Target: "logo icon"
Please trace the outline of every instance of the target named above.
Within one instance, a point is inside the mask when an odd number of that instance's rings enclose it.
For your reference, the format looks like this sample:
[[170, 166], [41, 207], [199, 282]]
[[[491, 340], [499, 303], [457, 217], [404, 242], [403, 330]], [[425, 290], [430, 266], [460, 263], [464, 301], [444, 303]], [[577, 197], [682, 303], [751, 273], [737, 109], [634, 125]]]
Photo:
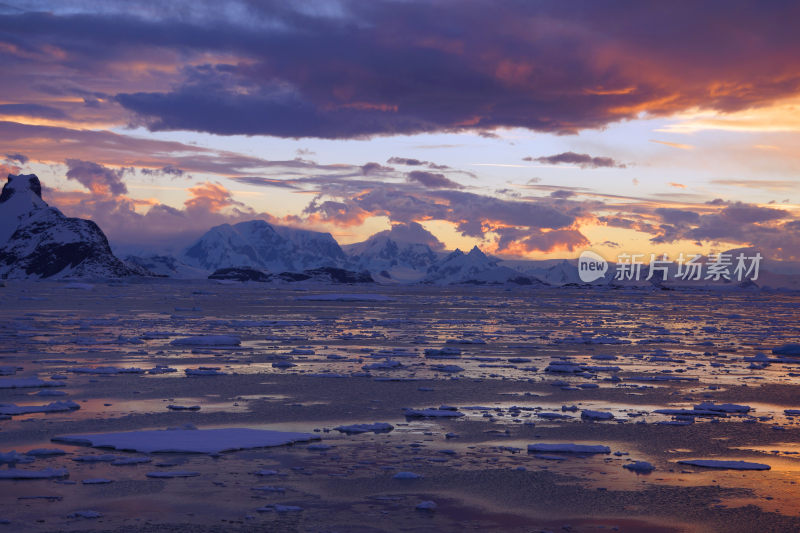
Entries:
[[604, 276], [608, 269], [608, 264], [605, 259], [596, 253], [585, 249], [580, 255], [578, 261], [578, 273], [582, 282], [589, 283], [601, 278]]

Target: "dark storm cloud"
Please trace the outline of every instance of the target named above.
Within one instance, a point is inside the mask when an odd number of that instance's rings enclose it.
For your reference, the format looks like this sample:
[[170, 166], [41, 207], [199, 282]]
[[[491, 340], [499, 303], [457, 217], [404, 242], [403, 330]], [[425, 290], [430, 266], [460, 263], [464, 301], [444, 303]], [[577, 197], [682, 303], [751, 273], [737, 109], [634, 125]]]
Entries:
[[534, 158], [530, 157], [523, 158], [526, 161], [534, 161], [549, 165], [568, 164], [577, 165], [582, 168], [625, 168], [625, 165], [620, 163], [609, 157], [594, 157], [588, 154], [581, 154], [573, 152], [566, 152], [555, 155]]
[[[793, 22], [800, 19], [800, 4], [793, 2], [756, 3], [742, 0], [674, 3], [662, 8], [649, 2], [532, 2], [475, 0], [462, 2], [409, 0], [404, 2], [344, 0], [338, 3], [233, 2], [222, 12], [211, 2], [82, 2], [61, 10], [58, 1], [50, 5], [52, 12], [0, 13], [1, 57], [7, 77], [22, 73], [35, 80], [40, 72], [58, 67], [78, 79], [119, 79], [117, 88], [85, 87], [87, 93], [108, 94], [133, 115], [132, 121], [155, 130], [192, 130], [223, 134], [261, 134], [289, 137], [351, 138], [442, 131], [476, 130], [488, 135], [498, 127], [519, 127], [548, 132], [571, 133], [637, 117], [644, 111], [659, 116], [694, 108], [734, 111], [765, 104], [796, 93], [800, 87], [800, 37]], [[23, 104], [28, 84], [8, 88], [7, 101]], [[153, 73], [146, 84], [128, 72]], [[85, 107], [104, 97], [85, 95]], [[29, 108], [27, 112], [54, 115], [51, 110]]]

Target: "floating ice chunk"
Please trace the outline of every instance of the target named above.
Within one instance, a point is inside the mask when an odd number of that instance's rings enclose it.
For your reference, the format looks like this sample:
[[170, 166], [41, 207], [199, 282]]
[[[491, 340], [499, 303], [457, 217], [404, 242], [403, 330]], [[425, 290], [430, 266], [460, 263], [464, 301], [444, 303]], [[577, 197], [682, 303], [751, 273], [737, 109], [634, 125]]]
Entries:
[[570, 419], [574, 418], [573, 416], [560, 413], [550, 412], [540, 412], [535, 414], [536, 416], [549, 420], [566, 419]]
[[267, 492], [283, 493], [287, 490], [283, 487], [279, 487], [275, 486], [266, 485], [264, 486], [251, 487], [251, 490]]
[[172, 471], [162, 471], [148, 472], [145, 477], [154, 478], [176, 478], [195, 477], [200, 476], [200, 472], [180, 470], [176, 470]]
[[89, 478], [81, 481], [82, 484], [90, 485], [97, 484], [107, 484], [112, 483], [112, 480], [105, 478]]
[[373, 423], [371, 424], [356, 424], [339, 426], [334, 428], [337, 431], [348, 434], [359, 434], [368, 432], [381, 433], [389, 432], [393, 430], [394, 426], [388, 423]]
[[552, 362], [545, 368], [545, 372], [552, 373], [575, 373], [582, 372], [583, 368], [579, 365], [573, 363], [559, 362]]
[[416, 506], [415, 509], [421, 511], [426, 511], [428, 512], [435, 511], [438, 505], [433, 501], [427, 500], [429, 501], [423, 501]]
[[61, 412], [77, 410], [81, 407], [79, 404], [73, 401], [57, 401], [46, 405], [34, 406], [18, 406], [14, 404], [0, 404], [0, 414], [9, 415], [16, 415], [34, 413], [44, 413]]
[[7, 469], [0, 469], [0, 479], [37, 479], [60, 478], [64, 478], [69, 476], [68, 471], [64, 468], [56, 469], [50, 468], [46, 468], [42, 470], [24, 470], [12, 468]]
[[273, 362], [271, 366], [275, 368], [290, 368], [298, 366], [296, 364], [289, 361], [279, 361], [277, 362]]
[[261, 470], [254, 472], [254, 475], [263, 476], [271, 476], [278, 475], [278, 471], [274, 470], [270, 470], [266, 469], [268, 470]]
[[453, 418], [466, 416], [464, 414], [458, 411], [449, 409], [442, 409], [429, 408], [425, 409], [405, 409], [404, 415], [409, 418], [426, 418], [449, 417]]
[[704, 402], [693, 407], [697, 410], [701, 410], [731, 413], [746, 413], [750, 411], [751, 407], [746, 405], [728, 404], [730, 403], [722, 404], [716, 404], [709, 402]]
[[58, 387], [65, 386], [64, 383], [57, 381], [46, 381], [33, 377], [31, 378], [4, 378], [0, 379], [0, 389], [26, 388], [49, 387]]
[[147, 370], [148, 374], [154, 375], [177, 372], [177, 369], [162, 365], [158, 365], [155, 367]]
[[99, 518], [103, 516], [103, 514], [97, 511], [91, 510], [83, 510], [81, 511], [76, 511], [68, 515], [68, 518], [79, 518], [94, 519]]
[[405, 471], [397, 473], [393, 477], [393, 479], [404, 480], [414, 479], [418, 479], [422, 477], [421, 475], [411, 472]]
[[64, 450], [57, 448], [37, 448], [25, 452], [26, 455], [37, 457], [56, 456], [61, 455], [65, 455], [67, 452]]
[[581, 413], [581, 418], [585, 420], [599, 421], [602, 420], [610, 420], [614, 419], [614, 415], [612, 413], [599, 411], [587, 410], [583, 410]]
[[169, 452], [182, 453], [206, 453], [211, 454], [244, 449], [279, 446], [293, 443], [320, 440], [318, 436], [312, 434], [243, 428], [221, 428], [219, 429], [191, 430], [185, 429], [151, 430], [98, 434], [72, 435], [53, 437], [53, 441], [58, 442], [145, 453]]
[[537, 443], [537, 444], [528, 444], [528, 452], [531, 453], [539, 452], [552, 453], [576, 453], [599, 454], [607, 454], [611, 452], [609, 446], [599, 445], [564, 444], [555, 443], [557, 444]]
[[199, 335], [197, 336], [186, 337], [173, 340], [170, 344], [177, 346], [238, 346], [242, 343], [239, 337], [228, 335]]
[[639, 474], [646, 474], [651, 472], [656, 469], [651, 463], [644, 461], [635, 461], [635, 462], [624, 464], [623, 468], [630, 470]]
[[6, 464], [29, 463], [34, 461], [36, 459], [34, 457], [30, 457], [25, 454], [21, 454], [13, 450], [6, 453], [0, 453], [0, 464]]
[[201, 368], [194, 369], [188, 368], [184, 370], [186, 376], [210, 376], [225, 375], [225, 373], [221, 371], [217, 368], [209, 368], [199, 367]]
[[786, 409], [785, 411], [784, 409], [784, 414], [788, 416], [800, 416], [800, 409]]
[[107, 375], [126, 373], [143, 374], [145, 370], [133, 367], [131, 368], [120, 368], [109, 366], [103, 367], [81, 367], [70, 369], [70, 372], [80, 374]]
[[259, 512], [272, 512], [272, 511], [280, 513], [295, 512], [300, 512], [304, 510], [302, 507], [289, 505], [274, 504], [261, 507], [256, 510]]
[[175, 411], [198, 411], [202, 408], [198, 405], [188, 406], [186, 406], [171, 404], [167, 405], [167, 409]]
[[448, 339], [444, 342], [447, 344], [470, 344], [485, 345], [486, 341], [482, 339], [478, 338], [466, 339], [468, 338], [461, 338], [459, 339]]
[[800, 357], [800, 343], [790, 343], [774, 348], [772, 351], [773, 354], [794, 357]]
[[677, 463], [686, 465], [718, 469], [745, 470], [769, 470], [771, 469], [770, 465], [760, 463], [731, 460], [681, 460]]
[[391, 297], [379, 294], [319, 294], [315, 295], [297, 296], [295, 300], [304, 301], [331, 301], [354, 302], [362, 301], [377, 302], [391, 302], [396, 300]]

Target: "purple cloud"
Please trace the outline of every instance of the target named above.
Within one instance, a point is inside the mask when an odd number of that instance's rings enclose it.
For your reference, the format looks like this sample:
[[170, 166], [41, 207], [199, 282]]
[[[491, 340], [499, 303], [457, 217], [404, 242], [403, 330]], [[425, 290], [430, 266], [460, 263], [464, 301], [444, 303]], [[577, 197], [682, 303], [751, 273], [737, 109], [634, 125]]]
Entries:
[[[79, 86], [81, 102], [59, 102], [51, 109], [29, 107], [24, 112], [52, 117], [101, 111], [122, 120], [121, 106], [151, 130], [190, 130], [224, 134], [259, 134], [289, 137], [360, 138], [371, 136], [471, 130], [490, 136], [495, 128], [513, 127], [568, 134], [638, 117], [643, 112], [660, 117], [693, 108], [733, 111], [761, 105], [797, 94], [800, 87], [800, 38], [792, 23], [800, 17], [800, 5], [787, 2], [762, 3], [713, 1], [678, 3], [654, 17], [651, 2], [595, 3], [489, 1], [442, 2], [338, 1], [336, 15], [290, 3], [238, 1], [223, 13], [202, 2], [175, 1], [165, 4], [149, 3], [132, 8], [128, 2], [106, 2], [101, 12], [81, 4], [45, 4], [40, 12], [6, 12], [0, 16], [0, 31], [11, 45], [0, 52], [9, 83], [3, 88], [7, 105], [31, 105], [30, 91], [54, 93], [51, 66], [65, 75], [64, 92]], [[154, 65], [152, 72], [124, 68], [129, 63]], [[117, 86], [107, 86], [112, 72]]]
[[535, 158], [527, 157], [522, 160], [527, 161], [535, 161], [540, 163], [553, 165], [564, 164], [570, 164], [577, 165], [582, 168], [625, 168], [626, 166], [609, 157], [594, 157], [588, 154], [581, 154], [570, 151], [550, 156], [540, 157]]
[[409, 182], [420, 184], [428, 188], [435, 189], [462, 189], [463, 186], [449, 179], [443, 174], [424, 171], [411, 171], [406, 176]]
[[122, 180], [124, 170], [113, 170], [93, 162], [76, 159], [66, 159], [68, 170], [65, 177], [78, 181], [88, 189], [94, 193], [102, 196], [110, 194], [115, 196], [127, 193], [127, 188], [125, 184]]

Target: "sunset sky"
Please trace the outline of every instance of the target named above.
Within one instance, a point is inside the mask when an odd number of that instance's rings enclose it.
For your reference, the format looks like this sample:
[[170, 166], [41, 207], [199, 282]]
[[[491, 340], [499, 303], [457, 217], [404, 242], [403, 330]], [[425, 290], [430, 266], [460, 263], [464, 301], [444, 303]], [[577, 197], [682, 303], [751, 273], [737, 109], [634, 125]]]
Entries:
[[448, 248], [478, 246], [497, 255], [535, 258], [574, 257], [587, 248], [612, 258], [621, 253], [696, 253], [754, 246], [771, 258], [800, 261], [800, 2], [488, 1], [118, 1], [9, 1], [0, 3], [0, 163], [3, 173], [37, 173], [45, 186], [45, 200], [68, 215], [94, 219], [117, 247], [181, 248], [215, 224], [253, 219], [331, 232], [341, 244], [360, 241], [395, 224], [419, 223]]

